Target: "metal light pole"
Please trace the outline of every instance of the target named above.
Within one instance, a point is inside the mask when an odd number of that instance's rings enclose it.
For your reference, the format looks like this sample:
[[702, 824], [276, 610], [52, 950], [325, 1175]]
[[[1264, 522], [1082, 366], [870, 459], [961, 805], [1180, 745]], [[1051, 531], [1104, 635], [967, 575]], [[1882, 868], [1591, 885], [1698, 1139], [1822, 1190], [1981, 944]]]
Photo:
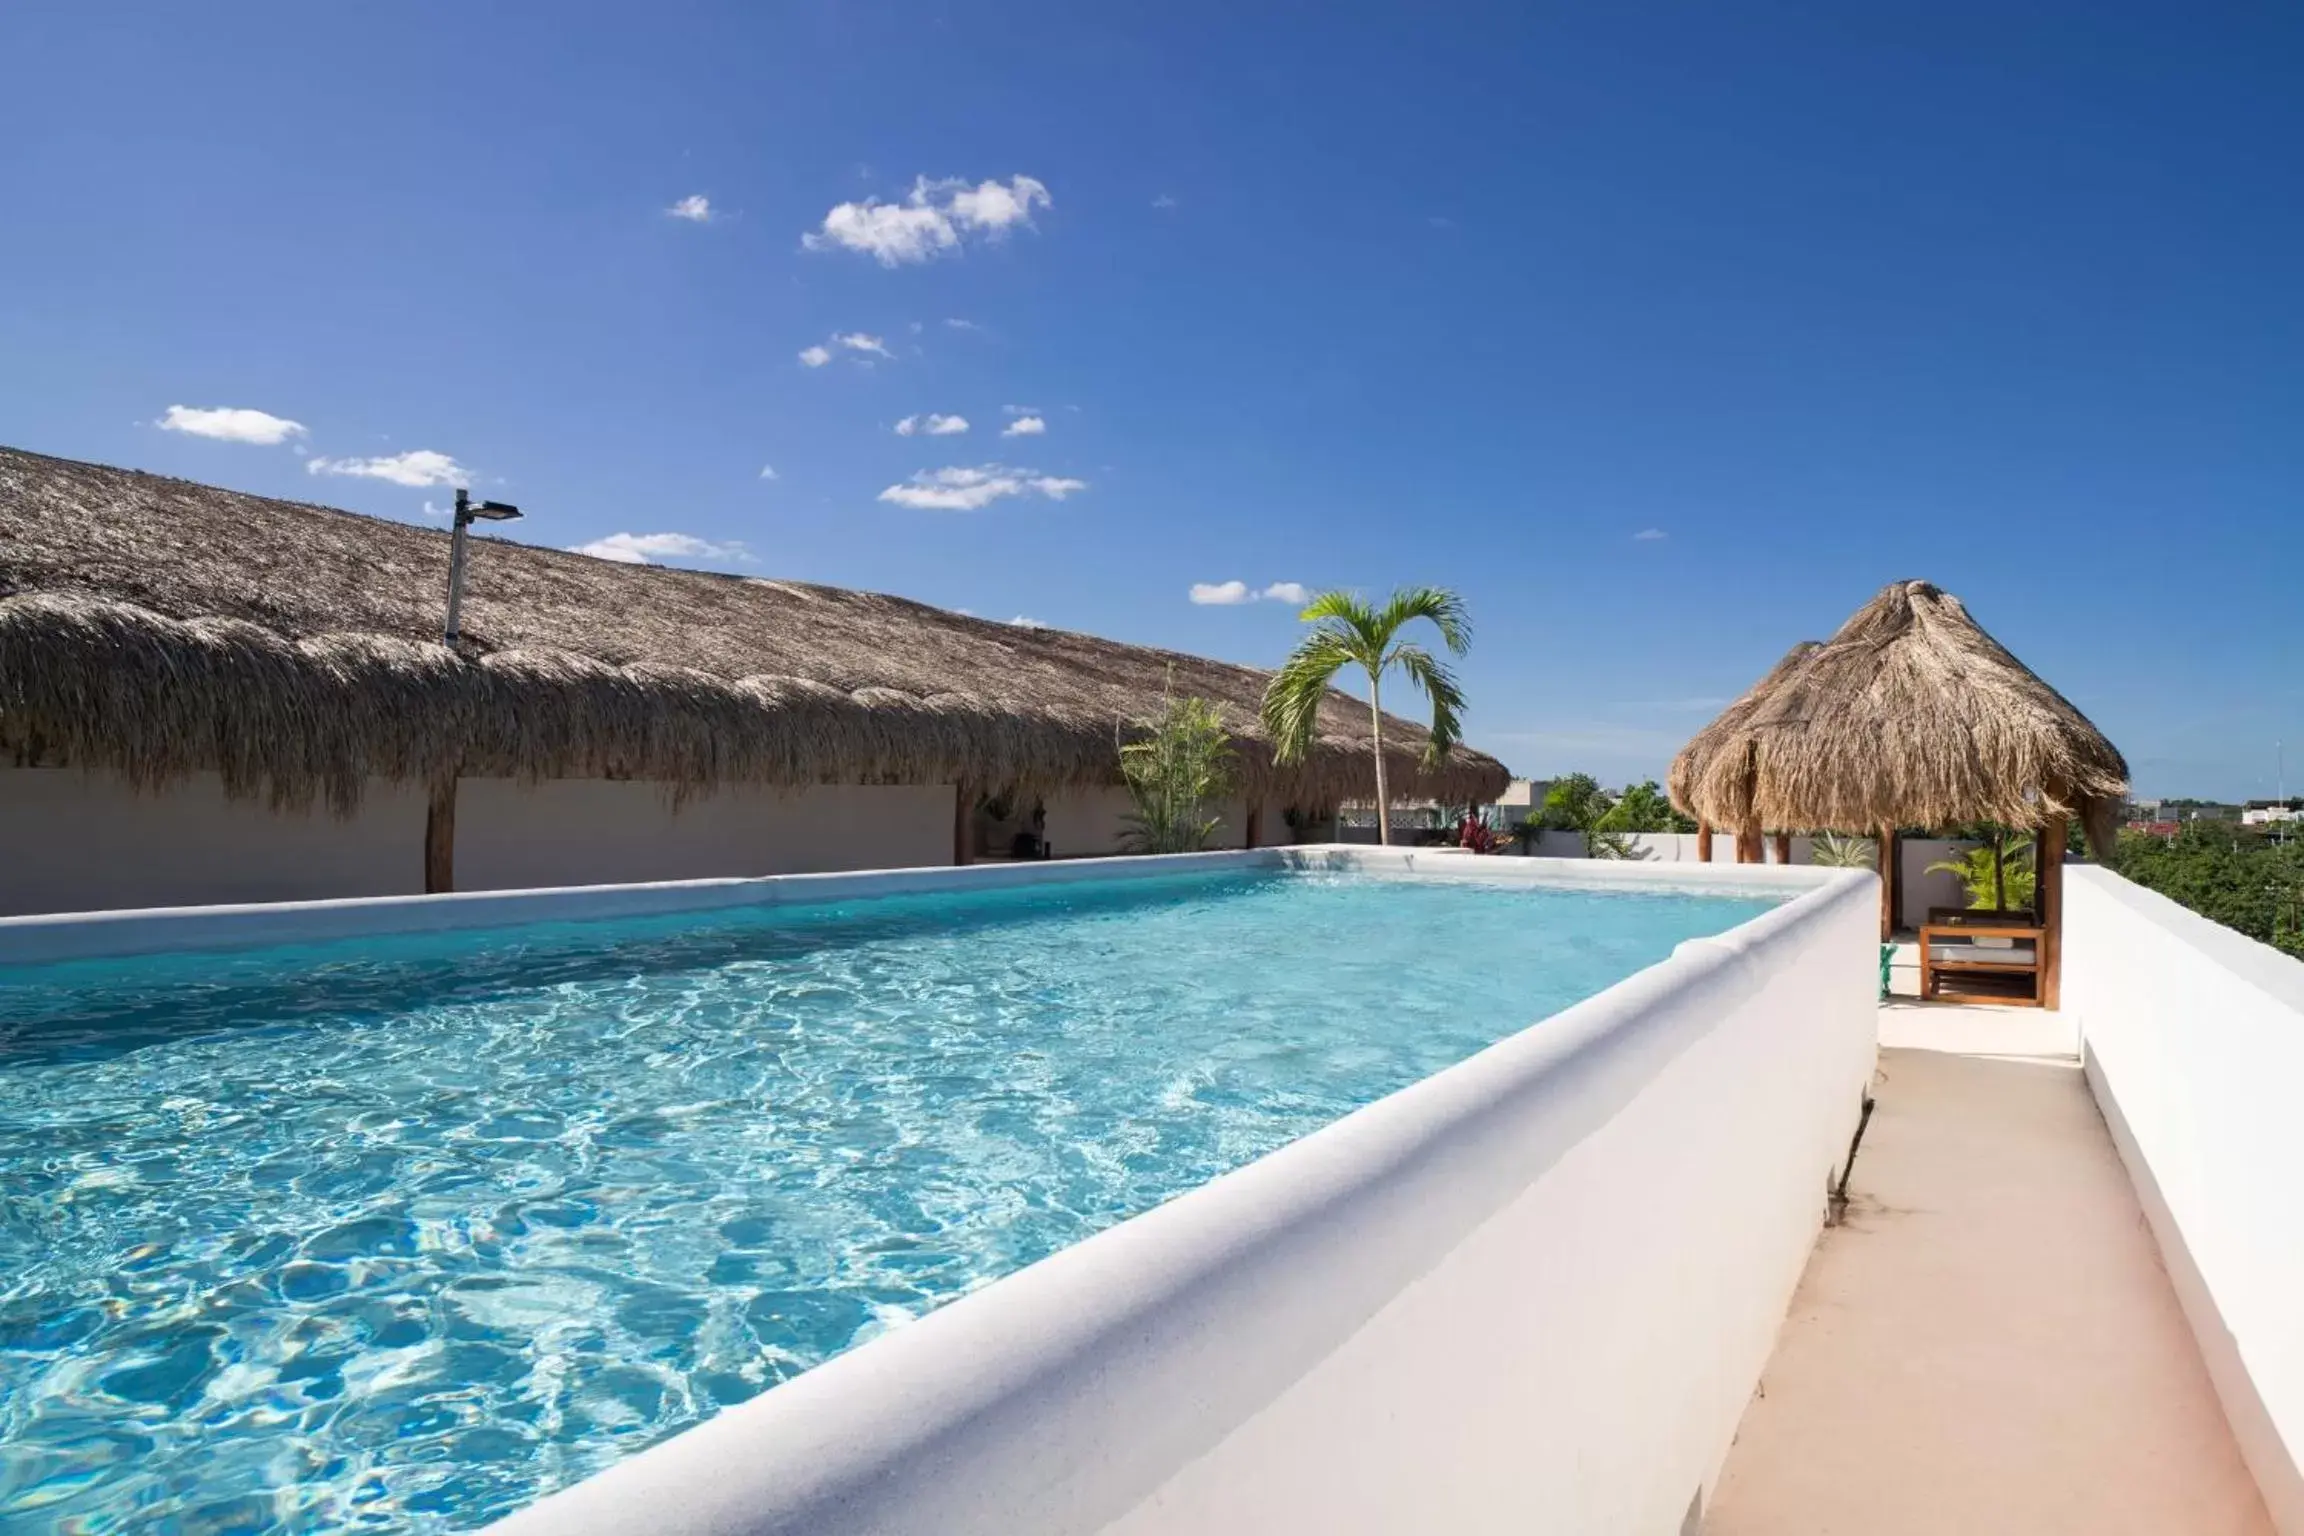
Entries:
[[471, 502], [466, 488], [459, 487], [455, 494], [451, 564], [444, 644], [453, 650], [460, 645], [460, 614], [466, 565], [468, 529], [475, 520], [506, 521], [518, 519], [523, 515], [515, 505], [491, 501]]

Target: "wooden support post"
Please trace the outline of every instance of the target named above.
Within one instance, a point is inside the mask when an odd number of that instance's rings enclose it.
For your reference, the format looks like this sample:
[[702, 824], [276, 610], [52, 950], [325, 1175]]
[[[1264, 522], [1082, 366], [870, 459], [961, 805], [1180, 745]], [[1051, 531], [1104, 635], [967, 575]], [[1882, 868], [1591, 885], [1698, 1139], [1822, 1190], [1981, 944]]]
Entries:
[[1697, 830], [1697, 858], [1699, 862], [1710, 863], [1713, 856], [1713, 829], [1708, 821], [1700, 821]]
[[424, 888], [427, 895], [454, 891], [454, 857], [457, 780], [453, 776], [431, 785], [424, 843]]
[[1251, 800], [1245, 814], [1244, 848], [1252, 849], [1260, 845], [1262, 802], [1258, 800]]
[[2059, 816], [2037, 834], [2035, 848], [2035, 917], [2041, 928], [2038, 981], [2038, 1000], [2041, 1008], [2053, 1010], [2060, 1007], [2060, 994], [2063, 869], [2067, 839], [2067, 819]]
[[1792, 861], [1791, 836], [1789, 832], [1780, 831], [1773, 834], [1774, 856], [1775, 862], [1781, 865], [1789, 865]]
[[1756, 864], [1765, 862], [1765, 853], [1763, 831], [1756, 825], [1750, 825], [1739, 830], [1736, 841], [1736, 862], [1740, 864]]
[[964, 782], [954, 784], [955, 810], [953, 824], [953, 864], [958, 867], [972, 863], [971, 837], [975, 795], [972, 786]]
[[1876, 836], [1881, 890], [1880, 923], [1880, 939], [1884, 943], [1892, 940], [1897, 926], [1899, 849], [1897, 831], [1892, 827], [1882, 827]]

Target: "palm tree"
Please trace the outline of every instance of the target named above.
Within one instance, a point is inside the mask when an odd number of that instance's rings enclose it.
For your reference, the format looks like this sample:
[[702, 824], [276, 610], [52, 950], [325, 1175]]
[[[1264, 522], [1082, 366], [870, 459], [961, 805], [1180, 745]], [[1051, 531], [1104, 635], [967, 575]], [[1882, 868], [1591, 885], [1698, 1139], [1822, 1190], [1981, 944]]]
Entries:
[[1368, 675], [1380, 843], [1389, 844], [1389, 810], [1381, 696], [1382, 677], [1396, 665], [1432, 704], [1432, 724], [1424, 761], [1434, 765], [1458, 741], [1463, 696], [1453, 675], [1427, 648], [1400, 639], [1400, 632], [1415, 619], [1430, 620], [1452, 655], [1463, 656], [1471, 640], [1469, 621], [1462, 599], [1445, 588], [1419, 587], [1397, 590], [1380, 609], [1351, 592], [1331, 591], [1317, 595], [1298, 615], [1314, 627], [1271, 679], [1263, 700], [1262, 719], [1278, 762], [1300, 761], [1316, 733], [1318, 714], [1337, 671], [1355, 664]]

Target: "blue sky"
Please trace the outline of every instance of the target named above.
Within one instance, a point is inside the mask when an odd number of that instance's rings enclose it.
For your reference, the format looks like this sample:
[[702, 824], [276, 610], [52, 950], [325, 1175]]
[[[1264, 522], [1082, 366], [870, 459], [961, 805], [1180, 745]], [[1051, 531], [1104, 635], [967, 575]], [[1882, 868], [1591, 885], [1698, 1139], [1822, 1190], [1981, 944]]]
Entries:
[[2108, 730], [2149, 792], [2268, 795], [2280, 736], [2304, 784], [2304, 198], [2304, 10], [2274, 5], [1245, 7], [1210, 5], [87, 5], [18, 2], [1, 13], [0, 442], [422, 521], [454, 473], [531, 511], [519, 536], [841, 584], [1268, 665], [1298, 628], [1287, 601], [1193, 602], [1231, 589], [1449, 583], [1473, 606], [1470, 737], [1525, 772], [1643, 776], [1796, 639], [1822, 635], [1890, 578], [1934, 578]]

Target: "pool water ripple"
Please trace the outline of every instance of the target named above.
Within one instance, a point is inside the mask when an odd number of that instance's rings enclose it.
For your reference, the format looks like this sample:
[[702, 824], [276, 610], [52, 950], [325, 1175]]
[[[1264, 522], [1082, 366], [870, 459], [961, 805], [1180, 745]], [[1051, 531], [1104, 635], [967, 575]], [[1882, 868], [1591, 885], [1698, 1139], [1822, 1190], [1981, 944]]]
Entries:
[[0, 1525], [9, 1530], [245, 1532], [468, 1529], [1389, 1093], [1768, 905], [1722, 898], [1257, 873], [590, 924], [0, 972]]

